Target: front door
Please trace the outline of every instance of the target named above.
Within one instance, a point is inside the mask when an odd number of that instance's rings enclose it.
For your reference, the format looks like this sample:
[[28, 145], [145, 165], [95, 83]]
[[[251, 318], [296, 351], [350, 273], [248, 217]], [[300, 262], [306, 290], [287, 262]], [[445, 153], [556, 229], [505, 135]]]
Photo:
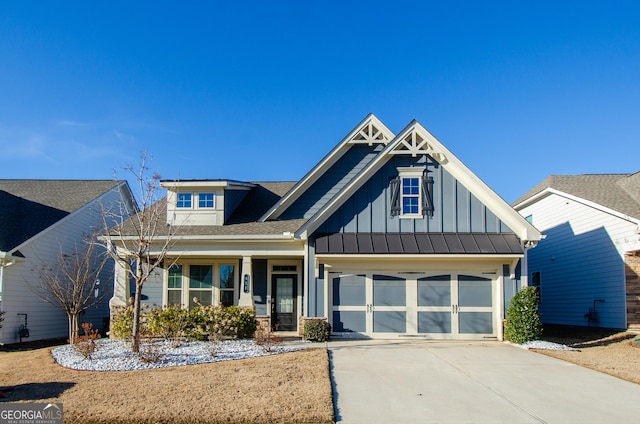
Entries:
[[295, 331], [297, 322], [296, 317], [296, 298], [297, 276], [294, 274], [274, 274], [272, 277], [272, 292], [271, 322], [273, 330], [278, 331]]

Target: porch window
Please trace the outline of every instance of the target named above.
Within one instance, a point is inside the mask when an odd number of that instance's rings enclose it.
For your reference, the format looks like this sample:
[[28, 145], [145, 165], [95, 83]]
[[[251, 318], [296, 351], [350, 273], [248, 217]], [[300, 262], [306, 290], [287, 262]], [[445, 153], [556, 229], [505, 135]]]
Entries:
[[183, 304], [182, 299], [182, 265], [174, 265], [169, 268], [168, 273], [168, 285], [167, 304], [170, 306], [179, 306]]
[[200, 304], [205, 305], [212, 305], [213, 273], [212, 265], [190, 265], [189, 292], [189, 307], [192, 308], [198, 305], [194, 302], [194, 298], [197, 298]]
[[177, 200], [176, 207], [179, 208], [191, 208], [192, 206], [192, 194], [190, 193], [177, 193]]
[[235, 270], [234, 265], [226, 265], [221, 265], [219, 273], [220, 275], [220, 302], [225, 306], [234, 306], [234, 292]]

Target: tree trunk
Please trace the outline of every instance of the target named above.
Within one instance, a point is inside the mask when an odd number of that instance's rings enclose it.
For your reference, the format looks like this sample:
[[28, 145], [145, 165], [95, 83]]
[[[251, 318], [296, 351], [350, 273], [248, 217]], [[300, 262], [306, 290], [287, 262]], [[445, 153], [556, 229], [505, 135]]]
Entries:
[[67, 313], [68, 319], [68, 336], [69, 334], [68, 340], [69, 344], [74, 344], [75, 342], [75, 335], [73, 323], [74, 322], [73, 317], [71, 313]]
[[139, 352], [140, 336], [140, 325], [141, 303], [141, 294], [142, 288], [140, 284], [136, 284], [136, 289], [134, 298], [133, 317], [132, 334], [133, 338], [132, 349], [133, 352]]

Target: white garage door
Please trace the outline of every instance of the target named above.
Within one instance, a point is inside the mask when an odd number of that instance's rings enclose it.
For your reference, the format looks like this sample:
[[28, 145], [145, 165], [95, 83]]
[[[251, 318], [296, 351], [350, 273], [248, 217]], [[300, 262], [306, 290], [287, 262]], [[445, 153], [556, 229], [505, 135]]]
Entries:
[[484, 275], [480, 273], [459, 273], [455, 272], [437, 273], [332, 273], [330, 275], [330, 298], [332, 302], [331, 324], [335, 335], [377, 337], [381, 338], [405, 335], [418, 335], [430, 338], [461, 339], [496, 337], [495, 324], [496, 313], [494, 303], [496, 283], [494, 275]]

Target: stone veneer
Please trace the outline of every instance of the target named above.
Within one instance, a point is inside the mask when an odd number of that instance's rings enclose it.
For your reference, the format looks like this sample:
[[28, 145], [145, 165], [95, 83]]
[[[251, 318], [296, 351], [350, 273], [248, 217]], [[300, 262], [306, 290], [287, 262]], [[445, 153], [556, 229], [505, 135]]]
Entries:
[[624, 255], [625, 267], [626, 292], [627, 314], [627, 327], [631, 327], [640, 328], [640, 251], [636, 251], [633, 255]]

